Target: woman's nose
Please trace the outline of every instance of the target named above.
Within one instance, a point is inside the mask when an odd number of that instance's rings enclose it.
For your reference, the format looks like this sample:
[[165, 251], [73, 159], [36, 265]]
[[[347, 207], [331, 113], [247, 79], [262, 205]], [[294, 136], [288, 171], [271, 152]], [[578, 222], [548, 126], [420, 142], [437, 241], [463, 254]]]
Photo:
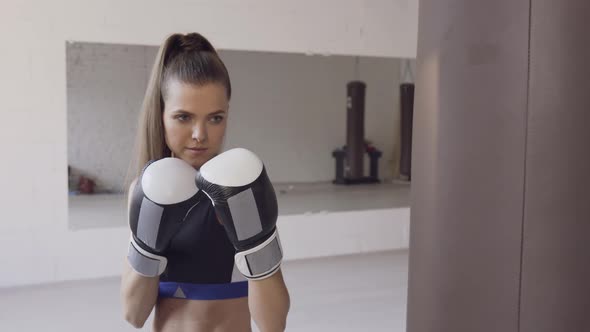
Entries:
[[207, 131], [205, 126], [203, 125], [197, 125], [193, 127], [192, 138], [198, 142], [204, 142], [207, 138]]

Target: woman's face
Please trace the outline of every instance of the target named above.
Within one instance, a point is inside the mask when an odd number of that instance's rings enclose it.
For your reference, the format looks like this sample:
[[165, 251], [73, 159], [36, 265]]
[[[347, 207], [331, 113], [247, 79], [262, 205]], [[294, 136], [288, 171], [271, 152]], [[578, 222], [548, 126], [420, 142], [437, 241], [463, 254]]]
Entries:
[[166, 144], [176, 157], [182, 159], [198, 169], [207, 161], [219, 153], [222, 147], [226, 128], [229, 103], [224, 85], [213, 83], [200, 86], [185, 83], [172, 79], [167, 84], [163, 120]]

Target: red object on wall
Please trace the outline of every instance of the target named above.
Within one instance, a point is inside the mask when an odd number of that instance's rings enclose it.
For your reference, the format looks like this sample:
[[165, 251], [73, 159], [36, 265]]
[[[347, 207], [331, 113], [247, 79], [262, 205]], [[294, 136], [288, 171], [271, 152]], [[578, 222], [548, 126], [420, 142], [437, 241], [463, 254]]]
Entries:
[[90, 194], [94, 193], [95, 183], [94, 181], [86, 177], [82, 176], [81, 176], [79, 180], [78, 188], [80, 193], [85, 194]]

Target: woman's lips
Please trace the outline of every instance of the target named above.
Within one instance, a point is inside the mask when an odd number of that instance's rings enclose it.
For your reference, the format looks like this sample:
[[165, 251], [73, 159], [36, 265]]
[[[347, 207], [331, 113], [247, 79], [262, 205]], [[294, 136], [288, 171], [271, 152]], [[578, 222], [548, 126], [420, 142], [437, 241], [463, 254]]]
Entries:
[[191, 155], [196, 156], [202, 155], [209, 149], [205, 148], [187, 148], [188, 153]]

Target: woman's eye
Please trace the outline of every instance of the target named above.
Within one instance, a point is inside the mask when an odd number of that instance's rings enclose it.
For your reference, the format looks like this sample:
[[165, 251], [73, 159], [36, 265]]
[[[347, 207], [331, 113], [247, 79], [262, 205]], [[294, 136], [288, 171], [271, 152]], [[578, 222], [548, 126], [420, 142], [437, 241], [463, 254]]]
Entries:
[[223, 121], [224, 117], [219, 115], [212, 117], [211, 120], [213, 123], [219, 123]]
[[179, 115], [176, 117], [179, 121], [184, 122], [189, 120], [189, 116], [181, 114], [182, 115]]

